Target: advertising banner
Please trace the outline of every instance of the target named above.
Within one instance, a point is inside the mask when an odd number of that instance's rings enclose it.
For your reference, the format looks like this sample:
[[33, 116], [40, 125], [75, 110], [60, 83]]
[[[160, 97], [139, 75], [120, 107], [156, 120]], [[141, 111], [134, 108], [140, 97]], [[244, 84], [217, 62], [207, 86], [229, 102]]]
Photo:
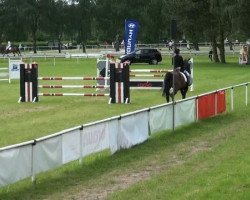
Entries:
[[128, 19], [130, 20], [125, 20], [125, 38], [124, 42], [125, 46], [125, 54], [129, 54], [135, 51], [135, 47], [137, 35], [138, 30], [139, 26], [139, 23], [135, 20]]
[[20, 65], [22, 62], [22, 60], [21, 59], [17, 60], [15, 60], [9, 59], [9, 73], [10, 79], [20, 79]]

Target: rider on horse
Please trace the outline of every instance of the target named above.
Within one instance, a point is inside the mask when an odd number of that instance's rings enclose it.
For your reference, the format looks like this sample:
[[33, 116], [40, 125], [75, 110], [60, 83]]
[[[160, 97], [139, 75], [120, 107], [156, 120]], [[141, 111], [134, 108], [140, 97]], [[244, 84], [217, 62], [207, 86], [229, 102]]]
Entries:
[[6, 47], [6, 51], [11, 49], [11, 42], [9, 40]]

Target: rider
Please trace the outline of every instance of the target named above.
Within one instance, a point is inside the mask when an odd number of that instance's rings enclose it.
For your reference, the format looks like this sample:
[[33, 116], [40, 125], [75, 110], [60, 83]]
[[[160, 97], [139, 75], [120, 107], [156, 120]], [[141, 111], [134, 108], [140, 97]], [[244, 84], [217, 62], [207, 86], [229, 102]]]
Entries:
[[6, 50], [10, 50], [11, 48], [11, 42], [9, 40], [6, 47]]
[[174, 69], [178, 69], [180, 70], [184, 65], [183, 57], [180, 55], [180, 51], [179, 49], [175, 49], [174, 53], [174, 57], [172, 59], [172, 63], [174, 67]]
[[189, 65], [188, 60], [184, 60], [186, 61], [184, 62], [183, 58], [180, 54], [180, 50], [179, 49], [175, 49], [175, 54], [172, 60], [174, 67], [175, 70], [179, 70], [181, 72], [186, 76], [188, 85], [191, 85], [190, 72], [191, 74], [190, 69], [190, 63]]

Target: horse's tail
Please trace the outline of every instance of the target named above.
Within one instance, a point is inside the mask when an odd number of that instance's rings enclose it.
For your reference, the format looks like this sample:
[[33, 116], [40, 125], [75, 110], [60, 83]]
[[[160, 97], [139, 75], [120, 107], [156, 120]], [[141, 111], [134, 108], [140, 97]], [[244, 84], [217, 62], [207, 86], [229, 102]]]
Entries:
[[169, 91], [172, 86], [173, 75], [172, 72], [167, 72], [165, 75], [163, 85], [163, 91], [162, 96], [169, 96]]

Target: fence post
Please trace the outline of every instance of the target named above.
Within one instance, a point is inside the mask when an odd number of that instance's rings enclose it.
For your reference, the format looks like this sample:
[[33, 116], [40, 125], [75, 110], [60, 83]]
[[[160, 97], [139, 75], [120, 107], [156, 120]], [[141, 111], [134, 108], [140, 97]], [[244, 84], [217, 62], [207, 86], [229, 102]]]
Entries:
[[246, 92], [246, 107], [248, 104], [248, 84], [247, 82], [245, 90]]
[[215, 96], [215, 117], [218, 113], [218, 91], [216, 91]]
[[80, 131], [80, 142], [79, 140], [80, 144], [80, 153], [79, 151], [80, 154], [79, 163], [81, 166], [83, 162], [82, 149], [82, 138], [83, 130], [83, 126], [81, 126]]
[[233, 96], [234, 94], [233, 93], [234, 91], [233, 90], [234, 88], [232, 86], [231, 91], [231, 111], [233, 111], [234, 107], [233, 106], [234, 102], [232, 101], [234, 101]]

